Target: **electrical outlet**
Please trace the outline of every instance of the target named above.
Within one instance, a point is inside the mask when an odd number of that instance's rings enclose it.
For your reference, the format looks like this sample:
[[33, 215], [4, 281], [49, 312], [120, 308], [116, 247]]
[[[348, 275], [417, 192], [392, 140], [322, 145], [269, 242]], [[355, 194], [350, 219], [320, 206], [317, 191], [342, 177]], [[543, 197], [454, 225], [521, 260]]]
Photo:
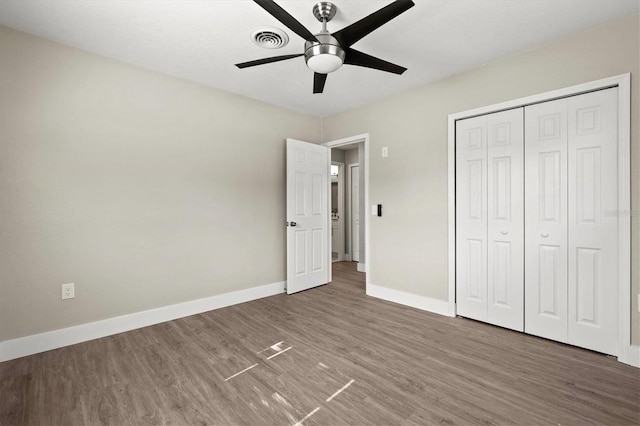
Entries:
[[73, 283], [69, 283], [67, 284], [62, 284], [61, 287], [61, 296], [62, 300], [73, 298], [75, 297], [75, 284]]
[[382, 147], [382, 157], [388, 157], [388, 147]]

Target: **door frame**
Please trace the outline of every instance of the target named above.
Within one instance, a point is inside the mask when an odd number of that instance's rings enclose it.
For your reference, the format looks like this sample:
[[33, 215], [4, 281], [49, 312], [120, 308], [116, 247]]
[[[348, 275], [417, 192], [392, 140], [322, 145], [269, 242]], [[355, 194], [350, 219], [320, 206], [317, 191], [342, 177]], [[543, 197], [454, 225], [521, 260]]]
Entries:
[[[363, 143], [364, 151], [364, 159], [363, 163], [364, 171], [364, 193], [365, 197], [364, 204], [364, 211], [360, 213], [362, 218], [364, 215], [365, 225], [364, 271], [360, 269], [361, 262], [358, 263], [359, 269], [362, 272], [365, 272], [365, 288], [368, 295], [370, 288], [370, 215], [365, 213], [370, 202], [369, 193], [370, 164], [369, 157], [370, 152], [369, 141], [369, 133], [362, 134], [348, 137], [323, 143], [322, 145], [329, 148], [349, 145]], [[330, 268], [329, 274], [330, 282], [332, 279], [332, 268]], [[331, 253], [331, 248], [329, 244], [329, 256]]]
[[452, 114], [448, 115], [448, 273], [448, 290], [449, 316], [456, 316], [456, 301], [455, 234], [456, 230], [455, 219], [455, 125], [458, 120], [525, 106], [614, 87], [618, 87], [618, 203], [618, 251], [619, 255], [618, 266], [619, 273], [618, 282], [619, 315], [618, 322], [618, 361], [640, 368], [640, 346], [631, 346], [631, 170], [630, 141], [631, 121], [631, 95], [630, 91], [631, 79], [630, 72], [561, 89]]
[[[339, 170], [337, 179], [338, 191], [338, 209], [339, 215], [337, 221], [338, 235], [343, 246], [336, 250], [338, 257], [336, 261], [343, 261], [345, 257], [345, 225], [344, 225], [346, 213], [345, 202], [345, 192], [344, 188], [345, 184], [345, 165], [343, 162], [331, 161], [331, 165], [338, 166], [338, 170]], [[333, 207], [332, 198], [332, 193], [330, 192], [329, 204], [330, 206], [330, 214]], [[333, 252], [333, 238], [330, 242], [331, 248], [331, 252]], [[330, 187], [334, 183], [330, 180]], [[333, 226], [333, 219], [331, 219], [331, 226]], [[331, 256], [332, 261], [333, 263], [333, 258]]]
[[348, 218], [346, 230], [349, 238], [346, 238], [348, 254], [347, 256], [347, 260], [354, 261], [353, 252], [353, 224], [352, 199], [353, 195], [352, 184], [352, 169], [355, 167], [359, 167], [359, 163], [350, 163], [346, 165], [348, 171], [346, 172], [347, 182], [347, 195], [346, 199], [348, 200], [347, 205], [345, 210], [347, 213], [347, 218]]

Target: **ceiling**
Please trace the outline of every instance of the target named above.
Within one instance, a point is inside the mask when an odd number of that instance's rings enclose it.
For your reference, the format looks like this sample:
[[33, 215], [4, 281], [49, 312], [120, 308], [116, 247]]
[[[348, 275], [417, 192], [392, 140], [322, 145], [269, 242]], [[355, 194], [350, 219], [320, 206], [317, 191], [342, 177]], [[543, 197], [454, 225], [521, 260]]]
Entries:
[[[316, 116], [325, 116], [369, 103], [378, 99], [441, 79], [582, 30], [640, 11], [640, 0], [414, 0], [417, 5], [353, 45], [356, 49], [408, 68], [402, 76], [365, 68], [346, 65], [328, 76], [323, 94], [312, 94], [313, 73], [306, 66], [303, 57], [246, 69], [238, 69], [233, 64], [265, 57], [303, 52], [303, 40], [250, 0], [119, 0], [0, 0], [0, 24], [102, 55]], [[390, 0], [334, 0], [339, 12], [327, 27], [333, 33], [388, 4]], [[264, 49], [253, 44], [250, 35], [255, 28], [267, 25], [284, 29], [290, 39], [289, 44], [281, 49]], [[320, 31], [320, 24], [312, 15], [313, 0], [278, 0], [278, 4], [314, 33]]]

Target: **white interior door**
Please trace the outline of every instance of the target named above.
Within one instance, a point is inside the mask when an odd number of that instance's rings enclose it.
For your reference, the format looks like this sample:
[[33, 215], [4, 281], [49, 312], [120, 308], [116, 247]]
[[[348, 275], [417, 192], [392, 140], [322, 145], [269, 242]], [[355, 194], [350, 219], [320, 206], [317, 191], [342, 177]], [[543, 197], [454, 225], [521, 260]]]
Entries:
[[457, 313], [462, 316], [482, 321], [487, 321], [487, 158], [487, 115], [456, 121], [456, 295]]
[[617, 356], [618, 250], [618, 226], [617, 215], [605, 212], [615, 212], [618, 204], [617, 183], [617, 87], [573, 97], [567, 100], [568, 114], [568, 161], [569, 189], [568, 217], [569, 227], [568, 254], [568, 343]]
[[359, 239], [360, 232], [359, 201], [360, 197], [359, 186], [359, 166], [351, 166], [351, 195], [350, 200], [351, 222], [351, 237], [352, 261], [358, 262], [360, 258], [359, 253]]
[[523, 192], [523, 109], [519, 108], [463, 120], [456, 123], [456, 239], [456, 268], [457, 310], [460, 315], [520, 331], [524, 330], [524, 309]]
[[525, 236], [527, 257], [526, 263], [525, 332], [613, 355], [617, 355], [617, 342], [618, 222], [615, 214], [606, 215], [607, 210], [614, 213], [617, 205], [617, 89], [609, 89], [526, 107], [526, 227]]
[[487, 115], [487, 137], [488, 141], [487, 168], [488, 219], [487, 246], [488, 273], [487, 286], [487, 321], [493, 324], [520, 331], [524, 330], [524, 188], [523, 176], [524, 108], [519, 108]]
[[567, 278], [567, 246], [568, 236], [567, 213], [567, 98], [525, 107], [525, 212], [525, 257], [525, 332], [563, 342], [567, 342]]
[[287, 266], [287, 293], [290, 294], [325, 284], [329, 281], [330, 265], [330, 256], [328, 238], [330, 228], [328, 207], [329, 159], [329, 149], [323, 146], [292, 139], [287, 139]]

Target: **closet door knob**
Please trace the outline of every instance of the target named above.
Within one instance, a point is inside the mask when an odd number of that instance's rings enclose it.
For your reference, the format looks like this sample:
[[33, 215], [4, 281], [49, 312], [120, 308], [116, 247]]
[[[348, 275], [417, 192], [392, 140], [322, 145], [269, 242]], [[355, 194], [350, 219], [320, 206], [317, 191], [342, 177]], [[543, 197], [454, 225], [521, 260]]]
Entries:
[[542, 232], [541, 235], [543, 238], [547, 238], [549, 235], [549, 233], [547, 232]]
[[503, 229], [500, 231], [502, 235], [506, 235], [508, 234], [508, 230], [507, 229]]

